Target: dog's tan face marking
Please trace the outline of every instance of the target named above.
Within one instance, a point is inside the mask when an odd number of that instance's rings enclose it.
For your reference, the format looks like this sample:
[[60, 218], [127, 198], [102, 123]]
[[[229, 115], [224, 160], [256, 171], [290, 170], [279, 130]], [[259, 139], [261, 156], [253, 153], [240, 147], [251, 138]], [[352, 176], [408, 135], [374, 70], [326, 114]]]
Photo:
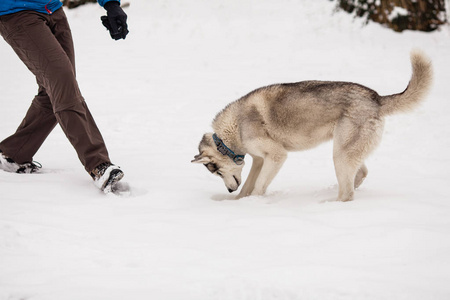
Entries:
[[225, 156], [218, 152], [212, 145], [208, 144], [202, 143], [199, 148], [200, 154], [195, 156], [191, 163], [201, 163], [213, 174], [218, 176], [222, 178], [227, 189], [230, 193], [236, 191], [239, 187], [242, 181], [241, 176], [242, 170], [245, 163], [238, 165], [231, 160], [228, 156]]
[[232, 160], [227, 157], [225, 159], [231, 161], [224, 164], [220, 166], [222, 167], [218, 167], [217, 163], [212, 165], [218, 168], [217, 169], [214, 173], [216, 175], [222, 178], [227, 189], [230, 193], [236, 191], [239, 187], [241, 183], [241, 176], [243, 164], [241, 165], [236, 165]]

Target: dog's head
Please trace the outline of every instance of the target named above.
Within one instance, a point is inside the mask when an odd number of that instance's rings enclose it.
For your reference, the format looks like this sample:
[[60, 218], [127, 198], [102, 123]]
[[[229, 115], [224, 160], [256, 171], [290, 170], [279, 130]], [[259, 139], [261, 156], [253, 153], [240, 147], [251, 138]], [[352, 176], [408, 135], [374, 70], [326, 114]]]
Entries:
[[217, 150], [217, 147], [213, 139], [213, 133], [206, 133], [203, 137], [199, 145], [199, 154], [195, 156], [191, 163], [202, 163], [212, 173], [222, 178], [227, 188], [230, 193], [236, 191], [241, 183], [241, 175], [244, 164], [245, 164], [243, 160], [238, 163], [228, 156], [223, 154]]

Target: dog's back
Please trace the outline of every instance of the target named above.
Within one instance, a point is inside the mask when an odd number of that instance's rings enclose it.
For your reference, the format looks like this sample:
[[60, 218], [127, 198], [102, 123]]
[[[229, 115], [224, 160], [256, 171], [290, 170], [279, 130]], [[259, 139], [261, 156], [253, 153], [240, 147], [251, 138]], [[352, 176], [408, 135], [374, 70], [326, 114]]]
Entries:
[[367, 119], [378, 115], [379, 104], [378, 100], [380, 96], [374, 91], [359, 84], [344, 82], [306, 81], [296, 83], [272, 85], [258, 89], [245, 96], [233, 103], [217, 116], [216, 120], [221, 119], [222, 115], [231, 113], [235, 116], [239, 115], [238, 120], [239, 126], [247, 138], [260, 137], [267, 137], [281, 144], [287, 151], [297, 151], [311, 148], [332, 138], [335, 125], [343, 116], [350, 116], [363, 122]]

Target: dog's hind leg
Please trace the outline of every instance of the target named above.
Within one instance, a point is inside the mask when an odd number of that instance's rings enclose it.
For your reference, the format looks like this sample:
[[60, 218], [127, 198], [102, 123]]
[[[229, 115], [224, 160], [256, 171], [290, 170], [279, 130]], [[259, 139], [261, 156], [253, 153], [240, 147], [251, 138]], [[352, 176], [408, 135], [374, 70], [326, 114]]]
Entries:
[[255, 186], [255, 183], [261, 171], [264, 162], [263, 158], [255, 156], [251, 156], [253, 160], [251, 169], [243, 187], [242, 188], [239, 194], [236, 198], [238, 199], [244, 197], [249, 196], [253, 190]]
[[282, 166], [285, 161], [287, 157], [286, 152], [281, 154], [273, 155], [268, 155], [264, 158], [262, 167], [259, 175], [256, 180], [254, 188], [251, 193], [251, 195], [261, 195], [265, 194], [267, 188]]
[[354, 189], [361, 184], [368, 172], [367, 168], [364, 163], [365, 158], [367, 157], [380, 141], [384, 124], [383, 120], [375, 118], [368, 118], [361, 122], [356, 122], [348, 117], [340, 120], [335, 129], [334, 136], [333, 156], [336, 174], [339, 186], [339, 190], [338, 201], [348, 201], [353, 200], [354, 194]]
[[340, 153], [338, 154], [334, 154], [334, 162], [336, 175], [338, 182], [339, 188], [338, 201], [349, 201], [353, 200], [354, 194], [354, 182], [355, 178], [358, 168], [357, 162], [353, 161], [347, 157], [346, 153]]
[[367, 177], [368, 171], [368, 170], [365, 164], [363, 163], [360, 167], [356, 175], [354, 183], [354, 187], [355, 189], [359, 187], [363, 182], [366, 177]]

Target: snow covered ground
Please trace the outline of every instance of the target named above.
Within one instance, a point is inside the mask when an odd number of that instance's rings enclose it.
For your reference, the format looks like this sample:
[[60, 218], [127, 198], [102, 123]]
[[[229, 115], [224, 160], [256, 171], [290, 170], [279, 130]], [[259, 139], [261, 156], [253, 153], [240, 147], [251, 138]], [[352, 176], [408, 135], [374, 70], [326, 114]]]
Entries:
[[[124, 169], [133, 194], [129, 197], [105, 196], [95, 188], [58, 126], [34, 158], [44, 165], [44, 174], [22, 175], [0, 172], [0, 300], [106, 300], [139, 299], [182, 300], [413, 299], [450, 299], [450, 170], [449, 82], [450, 74], [450, 27], [432, 33], [406, 32], [399, 34], [372, 23], [366, 27], [346, 14], [334, 12], [334, 2], [323, 0], [238, 1], [198, 0], [194, 1], [132, 0], [128, 9], [130, 33], [125, 41], [113, 42], [99, 21], [103, 8], [93, 4], [66, 12], [73, 30], [77, 54], [77, 73], [82, 92], [105, 138], [113, 161]], [[202, 166], [190, 164], [202, 134], [209, 130], [214, 115], [227, 104], [254, 89], [269, 84], [313, 79], [352, 81], [368, 86], [383, 94], [399, 93], [406, 87], [411, 73], [409, 55], [411, 48], [421, 48], [434, 61], [435, 83], [428, 100], [413, 113], [388, 117], [382, 143], [368, 161], [369, 175], [350, 203], [336, 202], [337, 184], [334, 173], [330, 142], [307, 152], [292, 153], [265, 196], [232, 201], [220, 178], [212, 176]], [[23, 117], [36, 90], [35, 80], [5, 42], [0, 41], [0, 135], [2, 139], [13, 133]], [[249, 157], [244, 172], [244, 178], [252, 164]]]

